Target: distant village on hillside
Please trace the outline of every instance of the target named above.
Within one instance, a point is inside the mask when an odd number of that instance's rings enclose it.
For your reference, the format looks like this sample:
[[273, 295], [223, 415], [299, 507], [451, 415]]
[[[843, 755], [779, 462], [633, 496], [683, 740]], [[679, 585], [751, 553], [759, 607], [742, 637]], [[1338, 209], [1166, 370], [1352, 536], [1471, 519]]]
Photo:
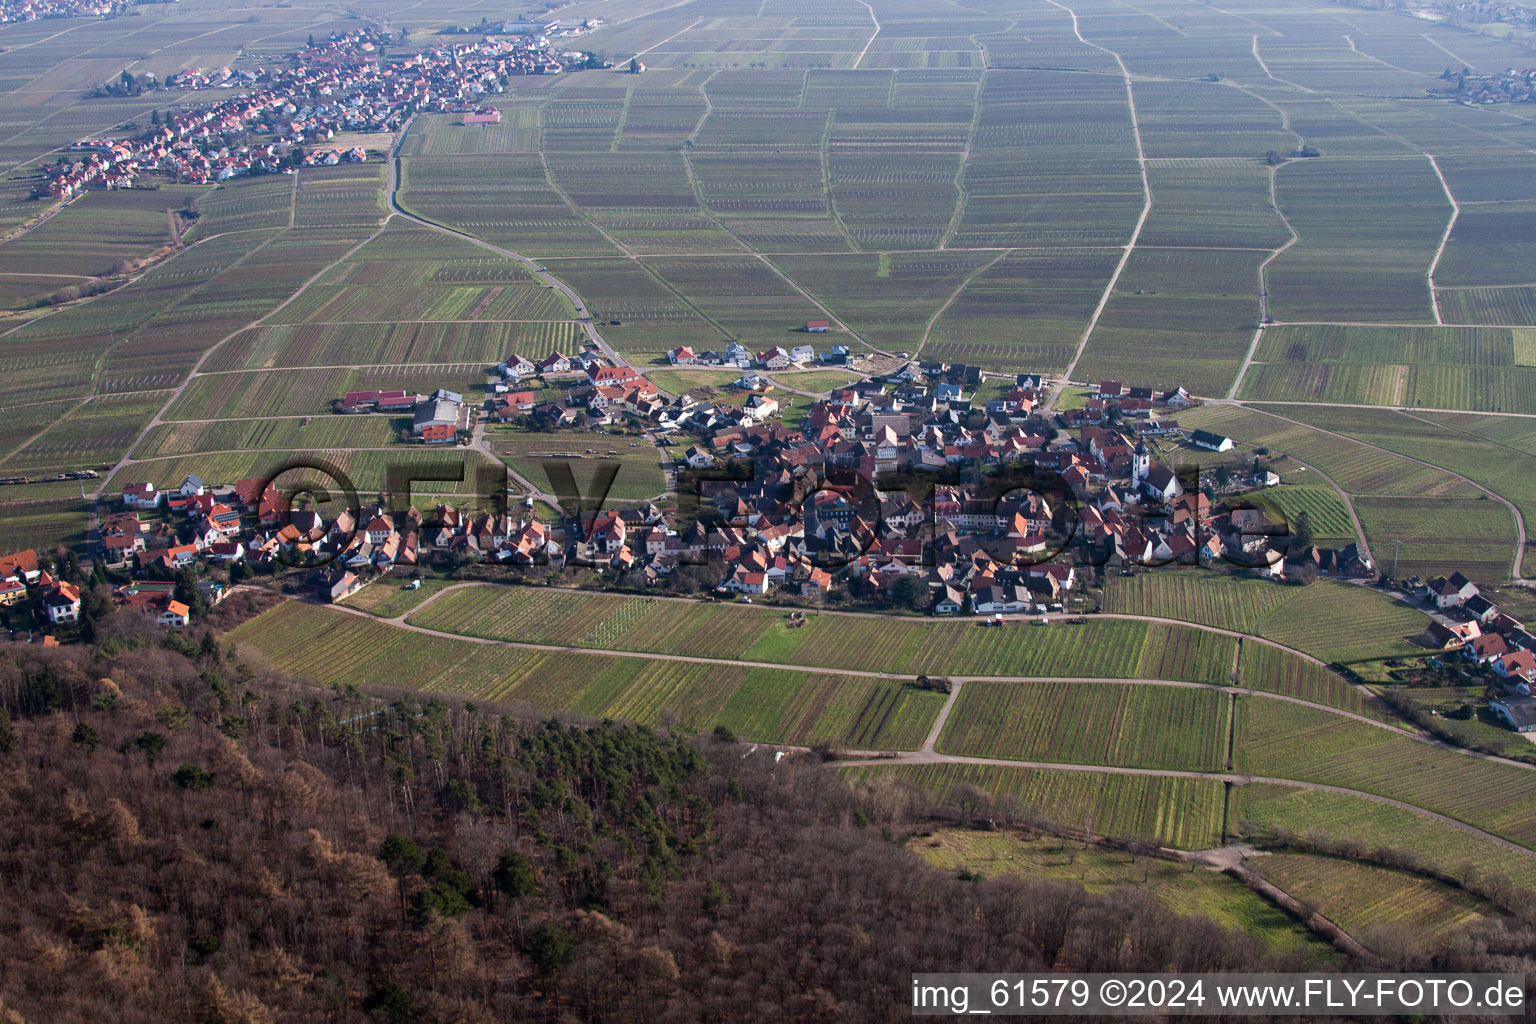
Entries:
[[125, 13], [132, 7], [148, 3], [167, 3], [175, 0], [0, 0], [0, 24], [20, 23], [56, 19], [90, 17], [108, 17]]
[[[72, 146], [59, 161], [47, 167], [35, 191], [40, 197], [67, 198], [86, 188], [128, 189], [147, 173], [167, 175], [177, 182], [202, 183], [264, 173], [288, 173], [298, 166], [368, 160], [362, 147], [325, 150], [325, 144], [339, 133], [382, 133], [398, 130], [416, 112], [451, 112], [466, 115], [466, 124], [498, 123], [500, 113], [482, 106], [482, 98], [502, 91], [511, 76], [553, 74], [594, 66], [586, 54], [559, 51], [544, 36], [521, 36], [446, 43], [408, 57], [380, 59], [391, 37], [374, 30], [357, 30], [312, 43], [289, 57], [285, 67], [188, 69], [161, 82], [150, 73], [138, 79], [126, 73], [114, 89], [233, 90], [233, 95], [207, 107], [154, 114], [149, 130], [128, 138], [87, 138]], [[261, 135], [268, 141], [244, 142], [246, 135]]]

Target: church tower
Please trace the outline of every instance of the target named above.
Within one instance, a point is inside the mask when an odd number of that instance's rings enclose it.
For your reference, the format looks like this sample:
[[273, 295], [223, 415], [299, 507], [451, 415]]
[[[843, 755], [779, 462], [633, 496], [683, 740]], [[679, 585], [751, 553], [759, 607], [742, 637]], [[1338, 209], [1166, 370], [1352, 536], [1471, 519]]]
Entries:
[[1133, 489], [1139, 490], [1142, 484], [1147, 478], [1150, 467], [1150, 454], [1144, 439], [1139, 439], [1133, 455], [1132, 471], [1131, 480]]

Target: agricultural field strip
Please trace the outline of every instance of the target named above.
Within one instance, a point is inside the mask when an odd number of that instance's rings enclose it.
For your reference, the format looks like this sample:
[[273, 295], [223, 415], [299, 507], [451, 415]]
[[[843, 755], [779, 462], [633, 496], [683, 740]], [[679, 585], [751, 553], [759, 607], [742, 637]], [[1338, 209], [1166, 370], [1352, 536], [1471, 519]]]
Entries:
[[[1338, 708], [1285, 694], [1251, 688], [1186, 681], [1145, 678], [1099, 677], [952, 675], [952, 679], [985, 682], [1039, 682], [1076, 681], [1107, 684], [1144, 684], [1250, 694], [1315, 708], [1378, 727], [1437, 746], [1443, 744], [1397, 726]], [[382, 621], [421, 633], [532, 649], [569, 652], [596, 650], [605, 653], [751, 667], [774, 667], [777, 663], [687, 655], [672, 655], [614, 649], [500, 640], [415, 625], [405, 620], [421, 613], [449, 593], [470, 588], [494, 588], [506, 585], [480, 582], [463, 582], [443, 588], [407, 613]], [[1223, 628], [1196, 624], [1168, 618], [1117, 613], [1100, 613], [1094, 618], [1144, 622], [1183, 627], [1218, 635], [1240, 638], [1285, 652], [1317, 666], [1327, 667], [1320, 659], [1270, 639]], [[894, 680], [910, 679], [912, 674], [803, 665], [780, 665], [806, 671], [836, 671], [844, 674]], [[875, 614], [826, 612], [825, 615], [861, 618], [883, 618]], [[679, 598], [651, 598], [699, 607], [698, 602]], [[357, 615], [369, 613], [342, 605], [342, 609]], [[735, 606], [726, 605], [721, 608], [735, 613]]]
[[[1073, 32], [1079, 42], [1112, 55], [1123, 78], [1143, 192], [1143, 206], [1135, 226], [1118, 262], [1107, 283], [1080, 339], [1071, 361], [1062, 373], [1062, 381], [1070, 380], [1086, 349], [1093, 333], [1112, 296], [1123, 271], [1129, 262], [1152, 208], [1152, 196], [1146, 158], [1135, 104], [1132, 78], [1121, 56], [1114, 51], [1085, 39], [1081, 33], [1076, 12], [1057, 0], [1045, 0], [1051, 5], [1067, 12], [1071, 19]], [[1064, 389], [1056, 388], [1046, 406], [1048, 411], [1053, 409]]]
[[[835, 312], [745, 239], [711, 208], [705, 197], [691, 159], [691, 146], [715, 110], [707, 86], [720, 72], [716, 71], [697, 86], [706, 105], [680, 152], [691, 190], [701, 213], [744, 247], [748, 255], [754, 257], [801, 296], [814, 305], [836, 326], [859, 340], [874, 352], [888, 356], [893, 354], [872, 345], [862, 334], [853, 329]], [[649, 274], [707, 321], [728, 336], [734, 335], [698, 306], [695, 302], [669, 282], [659, 277], [654, 270], [646, 264], [646, 259], [637, 256], [598, 228], [605, 238], [638, 263]], [[586, 214], [557, 187], [556, 190], [578, 216], [590, 221]], [[901, 252], [923, 253], [935, 251], [930, 249], [898, 250], [883, 250], [867, 250], [889, 255]], [[821, 145], [823, 165], [828, 158], [829, 136], [824, 133]], [[825, 255], [825, 252], [789, 253], [774, 252], [775, 257], [802, 255], [814, 256]], [[699, 253], [698, 256], [726, 256], [740, 259], [741, 253]], [[666, 253], [668, 258], [690, 255], [686, 253]], [[847, 228], [838, 217], [839, 227], [846, 237]], [[1010, 251], [986, 249], [981, 251], [998, 251], [1000, 257]], [[876, 21], [877, 27], [869, 42], [880, 32]], [[978, 90], [976, 106], [978, 112], [980, 102]], [[577, 258], [607, 258], [603, 257], [572, 257]]]
[[[1399, 134], [1381, 126], [1342, 106], [1335, 100], [1329, 99], [1329, 104], [1341, 113], [1368, 127], [1378, 131], [1420, 154], [1427, 159], [1451, 208], [1447, 223], [1425, 273], [1425, 283], [1430, 300], [1434, 323], [1438, 325], [1444, 325], [1434, 283], [1434, 275], [1460, 213], [1459, 204], [1441, 170], [1433, 153]], [[1353, 40], [1345, 36], [1352, 50], [1354, 46]], [[1227, 396], [1235, 395], [1235, 391]]]
[[1425, 151], [1426, 156], [1452, 208], [1451, 214], [1426, 273], [1426, 280], [1429, 291], [1434, 318], [1437, 325], [1444, 323], [1435, 286], [1434, 277], [1460, 213], [1460, 207], [1433, 154]]
[[[1266, 272], [1269, 264], [1297, 242], [1301, 238], [1278, 203], [1277, 184], [1278, 166], [1270, 166], [1268, 172], [1270, 205], [1292, 237], [1275, 250], [1258, 266], [1260, 321], [1249, 348], [1225, 397], [1230, 400], [1235, 398], [1260, 346], [1268, 312], [1268, 291], [1266, 281]], [[1257, 99], [1279, 113], [1282, 130], [1296, 137], [1298, 148], [1305, 144], [1305, 137], [1291, 128], [1288, 113], [1276, 104], [1257, 93], [1240, 86], [1234, 86], [1240, 91]], [[1364, 535], [1357, 518], [1355, 526], [1364, 545]], [[1255, 36], [1255, 57], [1257, 58], [1257, 36]]]
[[[76, 412], [94, 397], [101, 382], [101, 376], [113, 352], [118, 346], [128, 343], [144, 325], [132, 331], [124, 332], [122, 338], [99, 353], [93, 367], [89, 390], [76, 404], [59, 417], [61, 420]], [[228, 265], [224, 272], [233, 269], [271, 244], [282, 236], [279, 230]], [[0, 458], [0, 465], [20, 454], [48, 431], [49, 427], [29, 437], [21, 444]], [[173, 310], [196, 295], [202, 289], [198, 287], [186, 292], [171, 303], [158, 310], [155, 315], [158, 316]], [[164, 260], [158, 260], [151, 262], [127, 280], [123, 287], [128, 287], [146, 275], [157, 269]], [[212, 235], [205, 239], [199, 239], [187, 246], [173, 251], [170, 255], [180, 255], [200, 243], [223, 237], [227, 234], [238, 234], [247, 232], [227, 232], [222, 234]], [[24, 322], [11, 330], [19, 330], [45, 317], [39, 317]], [[142, 434], [125, 450], [124, 459], [143, 438]], [[162, 414], [177, 395], [174, 391], [167, 403], [161, 410]], [[123, 289], [114, 289], [114, 292], [103, 293], [103, 297]], [[153, 425], [153, 419], [150, 424], [146, 425], [145, 432]], [[0, 339], [13, 332], [7, 331]], [[254, 230], [272, 230], [270, 229], [250, 229]], [[84, 302], [90, 302], [89, 298]]]
[[[162, 423], [165, 414], [200, 374], [201, 368], [218, 349], [245, 331], [259, 326], [295, 301], [311, 286], [384, 233], [393, 214], [385, 215], [376, 230], [304, 281], [292, 294], [260, 317], [227, 334], [203, 351], [187, 376], [172, 392], [168, 399], [146, 425], [116, 465], [108, 472], [103, 474], [103, 483], [94, 496], [99, 499], [108, 481], [129, 463], [129, 454], [143, 442], [152, 428]], [[286, 232], [278, 232], [263, 247], [280, 237]]]
[[[387, 158], [388, 175], [385, 190], [388, 211], [378, 231], [367, 241], [372, 241], [388, 227], [390, 220], [397, 216], [426, 228], [468, 241], [481, 248], [520, 263], [531, 271], [536, 280], [542, 280], [561, 291], [579, 311], [588, 308], [573, 288], [546, 270], [540, 270], [541, 263], [519, 253], [494, 244], [468, 232], [429, 219], [406, 208], [399, 200], [401, 152], [414, 116], [402, 126], [394, 148]], [[587, 320], [581, 324], [587, 335], [601, 351], [618, 365], [629, 365], [602, 336], [591, 321]], [[344, 255], [343, 260], [358, 250], [354, 249]], [[335, 267], [333, 262], [323, 273]]]
[[970, 274], [965, 277], [946, 300], [932, 315], [925, 326], [924, 332], [913, 351], [914, 358], [920, 355], [923, 348], [928, 342], [934, 327], [950, 307], [955, 303], [974, 280], [982, 275], [1015, 250], [1003, 249], [991, 260], [983, 264]]
[[[1250, 403], [1232, 403], [1304, 428], [1344, 439], [1367, 447], [1384, 454], [1403, 459], [1449, 474], [1467, 483], [1504, 505], [1512, 515], [1516, 526], [1516, 537], [1514, 558], [1511, 571], [1513, 580], [1518, 583], [1527, 581], [1522, 577], [1524, 556], [1527, 543], [1527, 525], [1518, 507], [1511, 501], [1489, 489], [1475, 480], [1447, 467], [1439, 466], [1418, 458], [1389, 450], [1348, 435], [1306, 424], [1265, 409], [1255, 407]], [[1332, 407], [1351, 408], [1370, 408], [1374, 407], [1347, 406], [1334, 403], [1326, 403]], [[1457, 412], [1457, 410], [1429, 410], [1419, 409], [1420, 412]], [[1257, 403], [1262, 404], [1324, 404], [1320, 403]], [[1346, 499], [1347, 505], [1354, 516], [1354, 505]], [[1395, 412], [1402, 411], [1394, 407], [1381, 407]]]

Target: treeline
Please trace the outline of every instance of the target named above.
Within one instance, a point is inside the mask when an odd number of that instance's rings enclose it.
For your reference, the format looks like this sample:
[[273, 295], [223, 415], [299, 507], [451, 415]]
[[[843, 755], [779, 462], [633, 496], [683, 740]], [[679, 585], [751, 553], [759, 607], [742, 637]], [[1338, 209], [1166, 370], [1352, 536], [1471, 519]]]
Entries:
[[127, 283], [121, 276], [127, 272], [126, 262], [120, 260], [114, 268], [112, 277], [96, 277], [88, 278], [78, 284], [66, 285], [52, 291], [29, 298], [21, 304], [23, 309], [35, 309], [60, 305], [113, 291]]
[[[37, 1022], [506, 1021], [904, 1021], [912, 971], [1265, 970], [1308, 966], [1203, 919], [1181, 917], [1134, 892], [1095, 896], [1074, 885], [1044, 880], [960, 880], [926, 866], [899, 843], [926, 797], [887, 778], [854, 790], [813, 758], [775, 759], [722, 737], [688, 738], [612, 722], [578, 725], [463, 701], [310, 687], [264, 671], [208, 633], [163, 643], [117, 633], [97, 647], [0, 646], [0, 818], [7, 825], [0, 870], [9, 897], [0, 903], [0, 1020]], [[1518, 929], [1477, 949], [1523, 957], [1532, 936]]]

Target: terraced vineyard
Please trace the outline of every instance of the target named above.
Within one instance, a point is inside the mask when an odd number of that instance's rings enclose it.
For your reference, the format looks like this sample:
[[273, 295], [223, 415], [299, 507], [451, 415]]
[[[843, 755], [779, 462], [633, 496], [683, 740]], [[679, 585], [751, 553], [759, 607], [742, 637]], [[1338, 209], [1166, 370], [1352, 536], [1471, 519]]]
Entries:
[[594, 654], [559, 654], [521, 650], [414, 633], [343, 612], [289, 602], [232, 631], [230, 639], [242, 656], [260, 660], [297, 676], [355, 685], [406, 685], [416, 689], [454, 692], [545, 711], [569, 710], [586, 716], [624, 718], [652, 725], [672, 722], [693, 733], [724, 723], [744, 739], [797, 744], [829, 743], [874, 749], [913, 749], [920, 745], [935, 721], [943, 696], [898, 682], [825, 673], [751, 668]]
[[398, 443], [402, 432], [410, 431], [410, 418], [373, 415], [354, 416], [320, 416], [309, 420], [291, 419], [224, 420], [213, 422], [159, 424], [150, 430], [134, 451], [133, 458], [143, 459], [199, 452], [265, 449], [339, 448], [376, 448]]
[[1331, 670], [1266, 644], [1245, 639], [1241, 646], [1238, 673], [1239, 684], [1245, 687], [1277, 693], [1385, 721], [1396, 721], [1398, 716], [1379, 701], [1365, 697], [1359, 689]]
[[1220, 770], [1225, 764], [1231, 700], [1227, 694], [1213, 690], [1128, 684], [970, 682], [965, 685], [938, 741], [937, 749], [944, 753], [1028, 760], [1205, 771]]
[[786, 629], [783, 611], [529, 588], [470, 587], [446, 595], [410, 619], [414, 625], [494, 639], [736, 659], [774, 664], [901, 673], [948, 673], [964, 675], [1133, 677], [1148, 676], [1212, 683], [1227, 682], [1236, 657], [1236, 639], [1189, 628], [1120, 620], [1096, 620], [1077, 626], [982, 628], [976, 622], [892, 620], [876, 616], [813, 615], [801, 629]]
[[1130, 578], [1112, 577], [1105, 589], [1106, 611], [1173, 618], [1258, 635], [1329, 661], [1352, 661], [1411, 653], [1415, 650], [1406, 640], [1424, 631], [1430, 621], [1423, 613], [1367, 587], [1324, 580], [1302, 587], [1196, 571], [1153, 571]]

